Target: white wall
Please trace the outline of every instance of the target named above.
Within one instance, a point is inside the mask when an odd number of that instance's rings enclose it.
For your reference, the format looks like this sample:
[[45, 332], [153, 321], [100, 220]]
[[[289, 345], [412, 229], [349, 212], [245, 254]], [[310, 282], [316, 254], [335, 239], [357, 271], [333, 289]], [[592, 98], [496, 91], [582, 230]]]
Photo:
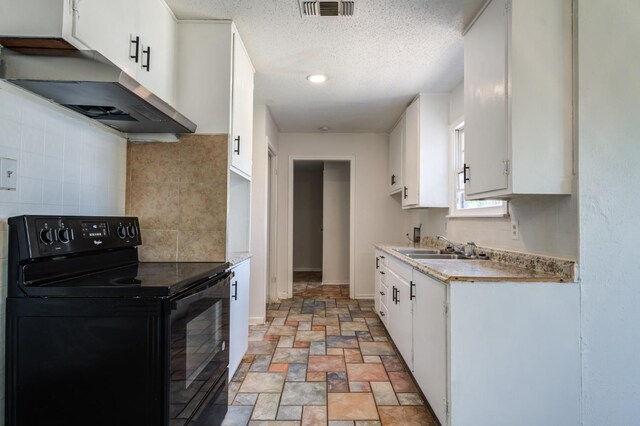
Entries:
[[350, 219], [350, 167], [348, 162], [324, 162], [323, 207], [323, 247], [323, 271], [322, 276], [323, 284], [349, 284], [349, 265], [350, 255], [349, 251]]
[[640, 3], [636, 0], [603, 1], [579, 1], [578, 14], [579, 59], [578, 68], [580, 203], [580, 254], [582, 298], [583, 401], [582, 407], [584, 425], [631, 425], [640, 422], [640, 287], [638, 283], [640, 272], [637, 249], [640, 238], [638, 219], [640, 196], [636, 187], [640, 179], [640, 129], [637, 124], [640, 107], [640, 57], [633, 48], [640, 45]]
[[312, 162], [313, 166], [306, 162], [295, 162], [294, 167], [294, 198], [293, 251], [293, 271], [322, 271], [323, 259], [323, 234], [322, 230], [323, 224], [323, 163]]
[[[422, 235], [444, 234], [452, 240], [461, 242], [474, 241], [479, 245], [525, 252], [576, 259], [578, 255], [578, 195], [577, 178], [573, 186], [573, 196], [551, 196], [519, 197], [510, 201], [510, 218], [459, 218], [447, 219], [448, 209], [427, 209], [419, 211], [419, 222], [423, 224]], [[464, 98], [463, 83], [451, 92], [449, 120], [451, 125], [464, 115]], [[519, 228], [519, 239], [511, 240], [511, 220], [518, 222]]]
[[269, 175], [268, 162], [269, 148], [277, 154], [278, 136], [278, 130], [269, 110], [264, 104], [254, 104], [252, 181], [251, 202], [251, 267], [250, 280], [251, 284], [250, 295], [250, 323], [255, 324], [264, 322], [266, 314], [266, 306], [268, 290], [268, 252], [269, 248], [268, 233], [268, 211]]
[[355, 297], [372, 298], [374, 291], [374, 243], [388, 241], [406, 241], [405, 233], [409, 232], [409, 224], [410, 214], [401, 210], [399, 197], [390, 197], [387, 192], [388, 146], [388, 134], [379, 134], [281, 133], [279, 140], [279, 150], [280, 166], [278, 180], [278, 291], [281, 297], [286, 297], [289, 276], [290, 260], [288, 256], [288, 193], [289, 172], [287, 167], [289, 156], [296, 155], [338, 156], [355, 156], [355, 211], [356, 223], [354, 231], [355, 235], [355, 271], [354, 275]]
[[[0, 256], [2, 268], [0, 278], [0, 348], [5, 346], [5, 307], [7, 271], [7, 247], [8, 235], [6, 218], [22, 214], [85, 215], [124, 215], [126, 172], [126, 140], [117, 134], [91, 122], [87, 119], [20, 90], [4, 82], [0, 82], [0, 157], [17, 158], [17, 191], [0, 190]], [[0, 350], [0, 396], [0, 419], [4, 419], [4, 350]]]

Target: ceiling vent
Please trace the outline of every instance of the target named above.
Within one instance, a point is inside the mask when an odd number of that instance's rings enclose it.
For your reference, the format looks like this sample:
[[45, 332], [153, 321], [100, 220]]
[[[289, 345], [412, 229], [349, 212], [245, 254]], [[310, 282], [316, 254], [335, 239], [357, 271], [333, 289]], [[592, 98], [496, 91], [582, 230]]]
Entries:
[[322, 0], [308, 1], [300, 0], [300, 8], [302, 17], [325, 16], [330, 16], [334, 17], [339, 16], [353, 16], [355, 11], [355, 1], [346, 1], [342, 0], [338, 1], [330, 1]]

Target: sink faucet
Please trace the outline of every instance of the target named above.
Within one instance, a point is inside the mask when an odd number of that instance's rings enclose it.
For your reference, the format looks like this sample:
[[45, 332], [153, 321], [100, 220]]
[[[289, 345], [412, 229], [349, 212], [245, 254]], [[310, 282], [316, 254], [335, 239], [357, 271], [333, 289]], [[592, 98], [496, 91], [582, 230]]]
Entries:
[[462, 253], [462, 250], [456, 248], [456, 243], [453, 242], [447, 238], [441, 235], [437, 235], [437, 240], [443, 240], [449, 243], [455, 252]]
[[463, 254], [468, 257], [477, 257], [477, 245], [473, 241], [469, 242], [468, 241], [466, 245], [462, 244], [457, 244], [445, 237], [441, 235], [437, 235], [437, 240], [443, 240], [449, 243], [452, 247], [455, 253]]
[[464, 247], [464, 254], [468, 257], [476, 257], [477, 255], [477, 246], [472, 240], [471, 242], [467, 242], [467, 243]]

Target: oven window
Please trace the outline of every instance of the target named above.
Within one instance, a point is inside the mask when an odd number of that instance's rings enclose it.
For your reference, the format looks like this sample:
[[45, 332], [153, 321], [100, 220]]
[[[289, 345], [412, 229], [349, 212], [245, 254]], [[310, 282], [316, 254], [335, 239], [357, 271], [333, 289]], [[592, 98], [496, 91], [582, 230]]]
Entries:
[[224, 297], [224, 285], [217, 285], [202, 292], [174, 302], [171, 314], [171, 358], [170, 375], [171, 379], [170, 400], [170, 418], [175, 419], [187, 419], [191, 417], [208, 391], [225, 371], [228, 363], [228, 350], [227, 346], [228, 332], [228, 298]]

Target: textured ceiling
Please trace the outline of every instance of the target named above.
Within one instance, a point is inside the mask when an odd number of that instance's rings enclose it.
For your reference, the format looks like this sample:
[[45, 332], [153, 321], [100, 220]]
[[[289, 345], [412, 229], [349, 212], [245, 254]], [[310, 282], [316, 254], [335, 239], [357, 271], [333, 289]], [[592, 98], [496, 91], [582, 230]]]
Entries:
[[[387, 132], [414, 96], [420, 92], [448, 92], [463, 80], [463, 25], [468, 19], [470, 3], [479, 4], [482, 0], [357, 0], [355, 17], [301, 17], [297, 0], [166, 0], [179, 19], [234, 19], [256, 69], [255, 84], [255, 99], [268, 105], [279, 128], [284, 132], [316, 132], [321, 126], [329, 126], [331, 132]], [[330, 79], [322, 85], [311, 85], [304, 77], [313, 72], [327, 73]]]

